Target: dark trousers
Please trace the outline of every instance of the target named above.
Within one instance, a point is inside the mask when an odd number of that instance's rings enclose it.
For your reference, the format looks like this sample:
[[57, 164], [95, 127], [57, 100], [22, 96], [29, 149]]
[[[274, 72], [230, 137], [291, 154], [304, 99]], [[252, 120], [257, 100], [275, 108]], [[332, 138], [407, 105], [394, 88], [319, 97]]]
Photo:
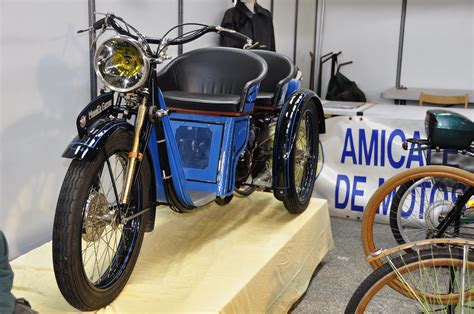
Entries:
[[13, 279], [14, 275], [12, 270], [8, 261], [8, 247], [6, 239], [2, 231], [0, 229], [0, 313], [13, 313], [15, 306], [15, 299], [11, 292], [12, 287], [13, 283]]

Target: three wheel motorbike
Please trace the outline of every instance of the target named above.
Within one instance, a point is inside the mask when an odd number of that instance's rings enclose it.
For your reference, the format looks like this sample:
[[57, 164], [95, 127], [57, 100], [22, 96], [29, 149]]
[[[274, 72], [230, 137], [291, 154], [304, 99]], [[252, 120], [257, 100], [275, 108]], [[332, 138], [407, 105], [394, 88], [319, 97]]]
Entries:
[[[156, 206], [164, 205], [179, 213], [187, 213], [214, 200], [222, 206], [231, 201], [235, 191], [246, 196], [257, 189], [273, 193], [292, 214], [302, 213], [307, 207], [314, 187], [318, 160], [319, 134], [325, 132], [324, 115], [320, 101], [313, 91], [301, 89], [295, 65], [286, 57], [273, 52], [254, 50], [255, 44], [247, 36], [222, 27], [187, 23], [199, 28], [172, 39], [167, 37], [169, 32], [159, 39], [145, 36], [123, 19], [108, 13], [89, 29], [99, 32], [94, 64], [97, 76], [104, 87], [98, 97], [90, 102], [79, 114], [76, 122], [78, 134], [65, 150], [63, 157], [72, 159], [60, 192], [54, 221], [53, 242], [53, 260], [56, 279], [62, 294], [70, 304], [81, 310], [97, 310], [112, 302], [124, 288], [136, 263], [145, 232], [153, 231]], [[167, 54], [168, 46], [185, 44], [211, 32], [242, 40], [245, 49], [221, 48], [204, 48], [188, 52], [176, 58], [160, 71], [156, 67], [171, 58]]]

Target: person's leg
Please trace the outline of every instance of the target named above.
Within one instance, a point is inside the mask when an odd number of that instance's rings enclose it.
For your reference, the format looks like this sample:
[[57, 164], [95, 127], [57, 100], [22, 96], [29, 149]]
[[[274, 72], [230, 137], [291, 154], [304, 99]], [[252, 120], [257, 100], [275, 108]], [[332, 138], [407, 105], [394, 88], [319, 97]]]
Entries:
[[13, 282], [13, 272], [8, 261], [8, 246], [5, 238], [2, 231], [0, 229], [0, 313], [13, 313], [15, 306], [15, 297], [11, 293]]

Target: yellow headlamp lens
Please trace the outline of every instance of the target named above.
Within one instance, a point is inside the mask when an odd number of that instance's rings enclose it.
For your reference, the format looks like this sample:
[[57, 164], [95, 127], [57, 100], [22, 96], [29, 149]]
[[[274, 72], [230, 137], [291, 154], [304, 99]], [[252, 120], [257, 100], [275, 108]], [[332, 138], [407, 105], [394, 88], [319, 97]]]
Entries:
[[146, 80], [149, 73], [149, 62], [140, 45], [136, 42], [127, 38], [117, 37], [105, 41], [97, 50], [95, 60], [95, 68], [99, 78], [106, 86], [115, 91], [122, 92], [127, 92], [135, 89], [141, 87]]
[[143, 61], [140, 55], [137, 50], [130, 47], [120, 47], [113, 55], [113, 62], [116, 69], [121, 75], [127, 78], [131, 78], [139, 73], [143, 66]]

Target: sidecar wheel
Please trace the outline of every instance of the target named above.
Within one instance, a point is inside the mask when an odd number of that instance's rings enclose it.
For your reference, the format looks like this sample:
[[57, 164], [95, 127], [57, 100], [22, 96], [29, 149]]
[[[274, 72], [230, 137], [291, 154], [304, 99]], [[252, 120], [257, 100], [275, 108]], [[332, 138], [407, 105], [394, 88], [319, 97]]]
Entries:
[[245, 197], [249, 196], [256, 191], [257, 187], [253, 186], [246, 186], [244, 187], [236, 188], [234, 191], [237, 197]]
[[[104, 146], [106, 154], [100, 152], [93, 161], [72, 161], [64, 180], [59, 197], [55, 216], [53, 234], [53, 264], [57, 283], [62, 294], [71, 305], [82, 311], [92, 311], [97, 310], [111, 303], [121, 292], [128, 280], [134, 267], [142, 244], [146, 223], [146, 215], [141, 215], [126, 222], [122, 219], [140, 211], [143, 204], [147, 204], [148, 193], [141, 193], [145, 182], [143, 174], [132, 187], [130, 205], [126, 210], [118, 208], [115, 190], [120, 194], [124, 181], [127, 163], [127, 154], [132, 148], [132, 133], [123, 131], [113, 133]], [[114, 188], [112, 182], [116, 183]]]
[[218, 205], [223, 206], [224, 206], [230, 203], [233, 198], [233, 195], [229, 195], [231, 196], [222, 197], [224, 198], [218, 197], [217, 197], [215, 201]]
[[308, 207], [312, 194], [317, 172], [319, 141], [318, 117], [316, 108], [312, 100], [307, 100], [301, 109], [301, 114], [297, 125], [297, 131], [290, 155], [290, 186], [287, 197], [284, 201], [284, 206], [290, 213], [297, 214], [301, 213]]

